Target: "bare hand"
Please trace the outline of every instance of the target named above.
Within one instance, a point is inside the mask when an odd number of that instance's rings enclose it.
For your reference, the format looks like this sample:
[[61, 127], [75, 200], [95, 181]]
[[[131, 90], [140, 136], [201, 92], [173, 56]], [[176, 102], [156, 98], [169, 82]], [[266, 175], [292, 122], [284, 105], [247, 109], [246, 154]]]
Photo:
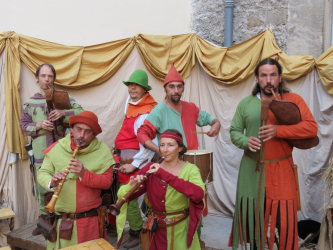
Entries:
[[260, 127], [259, 135], [259, 139], [263, 139], [264, 142], [274, 138], [277, 136], [277, 129], [275, 125], [271, 124], [267, 125]]
[[68, 172], [76, 174], [77, 175], [82, 178], [84, 174], [85, 169], [83, 165], [79, 160], [72, 158], [69, 163], [68, 169], [69, 167], [70, 171]]
[[213, 123], [210, 130], [208, 131], [207, 135], [210, 137], [215, 137], [214, 140], [215, 142], [218, 138], [218, 137], [221, 125], [219, 121], [216, 118], [215, 120], [214, 118]]
[[145, 178], [145, 176], [143, 175], [137, 175], [134, 179], [134, 176], [131, 176], [130, 179], [129, 184], [132, 186], [130, 187], [134, 187], [137, 183], [142, 182]]
[[53, 123], [51, 121], [45, 120], [44, 120], [41, 125], [41, 127], [42, 129], [52, 131], [53, 129]]
[[51, 111], [49, 115], [49, 120], [51, 121], [55, 121], [63, 117], [64, 115], [65, 117], [65, 110], [60, 110], [54, 109], [56, 110]]
[[149, 171], [148, 169], [147, 173], [154, 174], [157, 172], [160, 167], [160, 164], [159, 163], [155, 163], [151, 165]]
[[254, 137], [250, 137], [247, 144], [248, 144], [248, 147], [250, 151], [255, 152], [258, 150], [260, 150], [261, 144], [261, 143], [260, 139]]
[[126, 174], [129, 174], [133, 172], [137, 169], [134, 165], [130, 164], [126, 164], [122, 165], [119, 169], [119, 172]]
[[66, 183], [67, 179], [66, 178], [67, 174], [63, 171], [62, 171], [60, 172], [59, 172], [53, 175], [52, 179], [51, 180], [50, 186], [51, 188], [54, 187], [58, 186], [60, 182], [64, 179]]

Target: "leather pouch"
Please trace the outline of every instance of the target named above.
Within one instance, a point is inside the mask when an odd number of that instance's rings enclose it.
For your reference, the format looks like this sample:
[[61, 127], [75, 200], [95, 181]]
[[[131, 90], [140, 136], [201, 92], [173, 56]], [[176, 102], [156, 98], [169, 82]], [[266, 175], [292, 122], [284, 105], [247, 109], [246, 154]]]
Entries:
[[42, 233], [46, 240], [50, 241], [51, 242], [55, 242], [57, 238], [57, 234], [55, 226], [50, 224], [48, 221], [44, 220], [39, 220], [37, 225], [41, 230]]
[[152, 237], [150, 230], [147, 229], [147, 225], [145, 224], [142, 229], [140, 234], [141, 248], [143, 250], [149, 250], [152, 238], [151, 235]]
[[67, 213], [63, 213], [62, 221], [61, 222], [59, 228], [59, 238], [67, 240], [70, 240], [71, 238], [73, 226], [74, 220], [74, 214], [71, 214], [70, 218], [71, 219], [67, 220]]

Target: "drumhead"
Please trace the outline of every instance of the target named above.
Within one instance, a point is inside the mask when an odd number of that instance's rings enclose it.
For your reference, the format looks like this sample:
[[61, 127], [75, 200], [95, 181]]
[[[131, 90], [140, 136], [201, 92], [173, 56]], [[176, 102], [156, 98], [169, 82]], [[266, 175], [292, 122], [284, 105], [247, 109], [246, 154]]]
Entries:
[[186, 155], [201, 155], [213, 153], [213, 150], [187, 150], [187, 152], [183, 154]]

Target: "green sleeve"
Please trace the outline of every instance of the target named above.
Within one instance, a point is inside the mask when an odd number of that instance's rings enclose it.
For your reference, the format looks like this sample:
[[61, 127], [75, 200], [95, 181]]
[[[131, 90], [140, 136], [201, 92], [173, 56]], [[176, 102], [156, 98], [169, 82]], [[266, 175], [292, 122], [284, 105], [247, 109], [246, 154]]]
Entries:
[[63, 118], [63, 122], [65, 123], [69, 123], [69, 118], [74, 115], [78, 115], [84, 111], [84, 110], [69, 94], [70, 102], [72, 109], [65, 110], [65, 116]]
[[201, 110], [199, 112], [199, 116], [197, 121], [196, 124], [201, 127], [204, 126], [208, 125], [212, 125], [212, 121], [216, 118], [205, 111]]
[[119, 200], [130, 191], [132, 187], [131, 186], [129, 183], [128, 184], [122, 185], [119, 189], [117, 194], [118, 198], [118, 200]]
[[202, 188], [205, 193], [205, 185], [202, 179], [199, 168], [198, 167], [194, 165], [195, 166], [191, 167], [191, 171], [189, 181], [190, 182]]
[[51, 191], [53, 191], [48, 189], [48, 185], [52, 178], [55, 173], [55, 170], [53, 165], [48, 155], [46, 155], [43, 161], [42, 167], [39, 170], [37, 176], [37, 180], [40, 185], [45, 189]]
[[249, 137], [248, 137], [244, 134], [245, 124], [245, 118], [243, 113], [244, 111], [244, 101], [241, 101], [238, 106], [236, 110], [235, 114], [232, 120], [230, 128], [230, 135], [232, 143], [239, 148], [246, 150], [248, 150], [248, 145], [247, 145]]

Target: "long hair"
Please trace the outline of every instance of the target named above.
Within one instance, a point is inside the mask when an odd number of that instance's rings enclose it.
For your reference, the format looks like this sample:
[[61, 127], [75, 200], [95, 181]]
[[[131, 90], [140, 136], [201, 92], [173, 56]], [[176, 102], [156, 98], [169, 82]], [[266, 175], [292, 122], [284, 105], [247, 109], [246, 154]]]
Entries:
[[[255, 69], [255, 76], [258, 77], [259, 77], [259, 68], [264, 65], [274, 65], [277, 67], [279, 76], [283, 75], [282, 74], [282, 66], [275, 60], [271, 58], [267, 58], [258, 63]], [[281, 95], [283, 95], [283, 93], [289, 93], [290, 91], [289, 89], [285, 87], [285, 84], [282, 78], [281, 81], [278, 86], [278, 93]], [[261, 91], [260, 86], [258, 81], [254, 87], [252, 91], [252, 95], [254, 96]]]

